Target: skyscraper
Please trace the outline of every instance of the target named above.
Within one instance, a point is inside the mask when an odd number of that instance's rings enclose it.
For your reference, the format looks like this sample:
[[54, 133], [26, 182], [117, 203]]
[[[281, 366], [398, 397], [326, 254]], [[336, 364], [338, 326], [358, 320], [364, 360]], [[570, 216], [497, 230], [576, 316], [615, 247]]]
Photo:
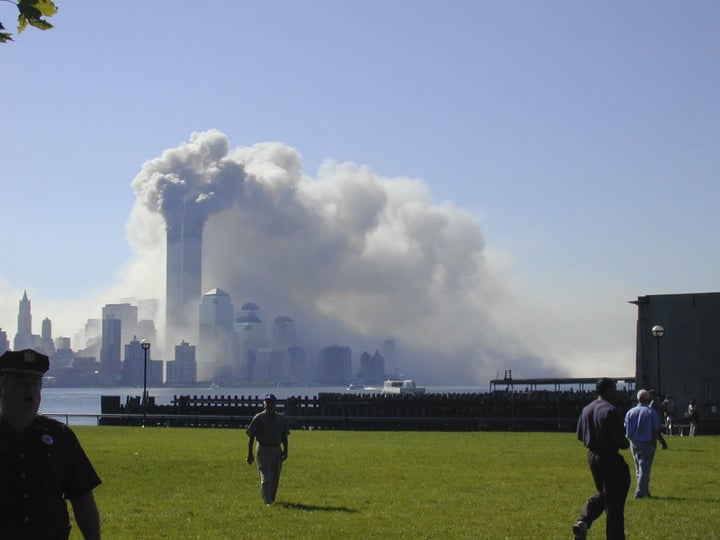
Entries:
[[124, 345], [124, 360], [122, 364], [122, 374], [121, 379], [124, 384], [137, 387], [143, 386], [145, 379], [145, 350], [142, 348], [140, 340], [135, 337], [130, 342]]
[[[233, 320], [234, 308], [229, 294], [218, 287], [209, 291], [203, 295], [199, 310], [199, 328], [198, 347], [200, 376], [201, 380], [208, 380], [230, 382], [239, 378], [235, 358], [235, 340], [233, 332]], [[222, 379], [218, 378], [222, 373]]]
[[351, 379], [351, 347], [334, 345], [323, 348], [319, 354], [318, 377], [319, 382], [323, 384], [338, 385], [348, 384]]
[[196, 341], [198, 329], [198, 308], [201, 296], [202, 237], [204, 220], [186, 219], [184, 210], [181, 215], [166, 216], [167, 246], [166, 271], [166, 350], [170, 350], [182, 340]]
[[242, 378], [249, 380], [255, 380], [257, 377], [255, 373], [255, 366], [257, 359], [257, 351], [263, 348], [267, 347], [267, 334], [263, 315], [258, 305], [252, 302], [249, 302], [244, 304], [236, 316], [234, 323], [235, 336], [237, 340], [237, 355], [238, 361], [242, 374]]
[[138, 308], [128, 303], [119, 303], [117, 304], [106, 304], [102, 309], [102, 314], [103, 320], [111, 316], [121, 321], [121, 329], [120, 344], [123, 345], [129, 344], [137, 334], [138, 316]]
[[102, 384], [109, 386], [115, 385], [120, 382], [121, 368], [121, 320], [110, 315], [102, 319], [102, 341], [100, 353], [100, 357], [101, 371], [100, 375]]
[[137, 330], [137, 335], [138, 339], [147, 341], [151, 343], [153, 347], [157, 347], [157, 337], [154, 322], [153, 320], [143, 319], [138, 321]]
[[41, 329], [41, 348], [44, 353], [51, 356], [55, 353], [55, 348], [52, 336], [52, 324], [50, 319], [46, 317], [42, 322]]
[[293, 320], [290, 316], [284, 315], [275, 318], [271, 328], [271, 347], [274, 349], [280, 349], [285, 350], [292, 346], [297, 345], [297, 331]]
[[9, 341], [7, 336], [7, 332], [3, 331], [1, 327], [0, 329], [0, 354], [2, 354], [8, 350], [9, 348]]
[[34, 342], [32, 334], [32, 326], [31, 303], [25, 290], [23, 296], [19, 302], [18, 320], [17, 327], [17, 332], [14, 339], [14, 350], [20, 350], [34, 347]]
[[175, 360], [167, 362], [167, 383], [172, 384], [194, 384], [197, 379], [196, 347], [182, 341], [181, 345], [175, 345]]

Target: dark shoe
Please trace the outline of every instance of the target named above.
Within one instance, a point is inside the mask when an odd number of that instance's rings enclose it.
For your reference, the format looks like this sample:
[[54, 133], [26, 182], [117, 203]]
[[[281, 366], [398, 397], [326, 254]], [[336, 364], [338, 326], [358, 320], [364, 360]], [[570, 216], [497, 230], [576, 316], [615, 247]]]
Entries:
[[572, 530], [574, 534], [574, 540], [585, 540], [587, 537], [588, 526], [584, 521], [579, 520], [574, 526], [573, 524]]

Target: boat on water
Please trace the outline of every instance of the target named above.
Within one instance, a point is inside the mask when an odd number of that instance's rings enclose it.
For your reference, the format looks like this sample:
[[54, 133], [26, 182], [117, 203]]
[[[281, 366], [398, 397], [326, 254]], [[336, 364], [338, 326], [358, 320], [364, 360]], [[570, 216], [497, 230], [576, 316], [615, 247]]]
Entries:
[[425, 387], [416, 386], [415, 382], [410, 379], [390, 379], [383, 382], [382, 394], [394, 394], [398, 395], [405, 394], [425, 394]]
[[357, 391], [364, 391], [365, 387], [363, 383], [353, 382], [352, 381], [346, 389], [348, 391], [356, 392]]

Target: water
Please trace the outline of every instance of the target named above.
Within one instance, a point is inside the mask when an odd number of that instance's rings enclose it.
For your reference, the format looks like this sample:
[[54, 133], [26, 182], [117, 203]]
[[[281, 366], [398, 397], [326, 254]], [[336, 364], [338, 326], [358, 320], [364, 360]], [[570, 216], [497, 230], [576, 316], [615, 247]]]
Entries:
[[[43, 388], [40, 413], [51, 415], [62, 421], [75, 425], [97, 425], [97, 417], [101, 412], [101, 395], [119, 395], [122, 404], [127, 396], [142, 396], [142, 388], [128, 387], [117, 387], [115, 388]], [[316, 386], [220, 387], [163, 387], [148, 387], [148, 393], [158, 405], [166, 405], [171, 403], [174, 396], [186, 395], [205, 396], [229, 396], [262, 397], [267, 393], [274, 393], [280, 400], [291, 396], [308, 397], [316, 396], [320, 393], [332, 392], [347, 393], [346, 386]], [[466, 386], [428, 386], [425, 390], [429, 393], [488, 393], [488, 387]], [[58, 415], [88, 415], [84, 417], [67, 417]]]

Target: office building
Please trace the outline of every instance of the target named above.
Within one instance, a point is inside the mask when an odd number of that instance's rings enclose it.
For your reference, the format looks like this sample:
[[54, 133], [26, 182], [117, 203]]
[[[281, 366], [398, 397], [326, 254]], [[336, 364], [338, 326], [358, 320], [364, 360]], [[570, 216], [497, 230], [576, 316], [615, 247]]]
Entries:
[[318, 369], [318, 380], [321, 384], [332, 385], [347, 385], [351, 380], [351, 348], [346, 346], [340, 346], [334, 345], [322, 349], [319, 354]]
[[196, 347], [184, 342], [175, 346], [175, 360], [167, 362], [167, 384], [191, 385], [197, 383], [197, 374]]
[[215, 288], [204, 294], [199, 307], [198, 367], [200, 380], [207, 380], [229, 382], [238, 379], [233, 321], [234, 308], [229, 294], [219, 288]]

